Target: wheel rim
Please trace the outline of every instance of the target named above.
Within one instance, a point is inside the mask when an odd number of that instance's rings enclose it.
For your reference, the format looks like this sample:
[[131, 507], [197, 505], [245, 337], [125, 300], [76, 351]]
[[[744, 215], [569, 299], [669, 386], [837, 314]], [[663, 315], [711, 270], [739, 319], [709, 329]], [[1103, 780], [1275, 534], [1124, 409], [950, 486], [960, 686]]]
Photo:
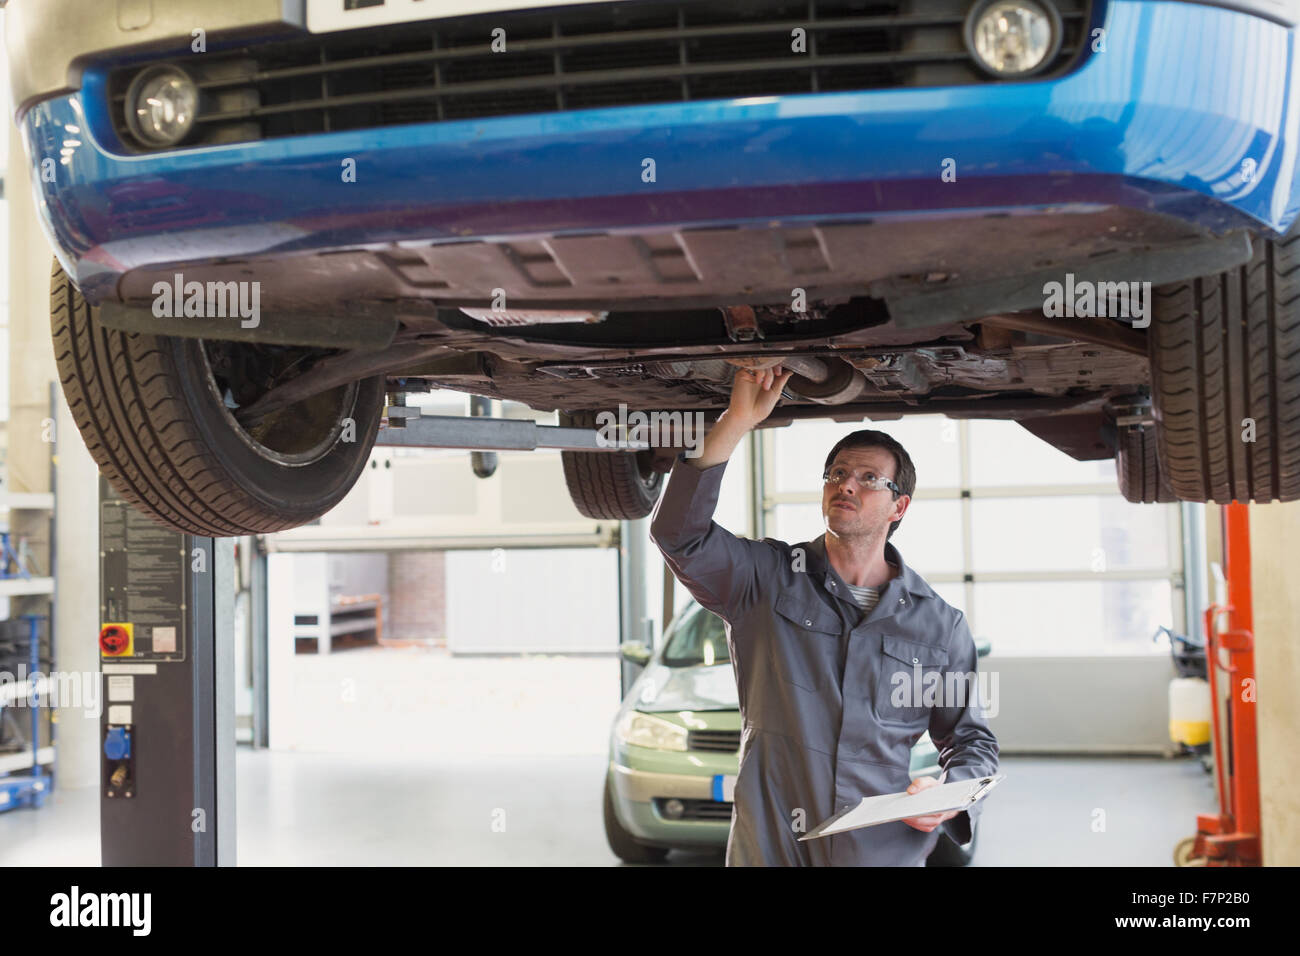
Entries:
[[[359, 384], [354, 382], [323, 392], [268, 415], [252, 427], [246, 427], [236, 419], [227, 400], [237, 386], [244, 392], [244, 384], [231, 381], [215, 367], [226, 366], [240, 343], [197, 341], [197, 359], [208, 396], [238, 439], [261, 459], [289, 468], [309, 466], [325, 458], [339, 441], [356, 408]], [[270, 353], [278, 360], [266, 363], [272, 372], [279, 363], [293, 367], [292, 352]], [[353, 418], [353, 428], [359, 427]], [[236, 399], [235, 409], [241, 405]]]
[[653, 492], [662, 476], [659, 472], [653, 470], [654, 455], [649, 451], [641, 451], [635, 453], [634, 459], [638, 481], [646, 492]]

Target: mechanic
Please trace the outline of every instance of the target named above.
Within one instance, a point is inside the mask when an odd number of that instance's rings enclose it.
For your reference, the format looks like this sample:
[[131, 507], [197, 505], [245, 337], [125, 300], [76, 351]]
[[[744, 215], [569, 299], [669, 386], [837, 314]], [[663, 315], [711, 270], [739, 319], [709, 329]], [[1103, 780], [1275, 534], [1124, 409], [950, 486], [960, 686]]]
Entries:
[[[825, 462], [822, 508], [826, 531], [813, 540], [794, 545], [771, 538], [756, 541], [735, 536], [712, 520], [726, 463], [743, 436], [769, 416], [792, 372], [775, 368], [737, 371], [728, 408], [706, 436], [698, 458], [680, 453], [652, 517], [650, 535], [675, 575], [703, 606], [724, 619], [738, 690], [743, 729], [726, 865], [922, 865], [944, 831], [958, 844], [967, 844], [984, 801], [965, 811], [921, 816], [800, 843], [798, 836], [865, 796], [937, 786], [933, 776], [909, 780], [911, 746], [928, 727], [948, 783], [993, 773], [998, 766], [998, 747], [974, 693], [952, 693], [951, 671], [976, 687], [977, 651], [963, 614], [942, 600], [887, 541], [909, 507], [916, 474], [905, 448], [881, 431], [857, 430], [835, 444]], [[941, 680], [939, 698], [899, 692], [933, 685], [936, 673]]]

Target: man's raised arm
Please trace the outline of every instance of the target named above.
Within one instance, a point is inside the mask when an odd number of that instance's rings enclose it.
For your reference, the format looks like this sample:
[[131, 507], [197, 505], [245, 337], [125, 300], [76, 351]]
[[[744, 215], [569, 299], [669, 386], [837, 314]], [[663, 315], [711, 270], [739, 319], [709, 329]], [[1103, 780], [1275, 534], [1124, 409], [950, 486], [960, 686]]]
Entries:
[[726, 463], [744, 435], [771, 413], [791, 372], [782, 373], [779, 366], [774, 369], [737, 371], [728, 408], [706, 436], [699, 456], [693, 459], [679, 454], [664, 493], [651, 515], [650, 536], [676, 577], [703, 606], [729, 621], [735, 621], [752, 605], [765, 556], [776, 554], [768, 545], [736, 537], [712, 520]]

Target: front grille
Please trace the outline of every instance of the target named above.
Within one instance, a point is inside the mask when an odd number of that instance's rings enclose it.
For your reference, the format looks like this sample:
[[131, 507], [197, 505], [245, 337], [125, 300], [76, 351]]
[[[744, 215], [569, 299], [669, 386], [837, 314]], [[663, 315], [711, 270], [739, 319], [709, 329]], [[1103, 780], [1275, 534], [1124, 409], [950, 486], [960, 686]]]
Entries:
[[669, 798], [657, 798], [653, 801], [658, 815], [665, 819], [674, 820], [701, 821], [714, 821], [729, 822], [732, 817], [733, 803], [708, 800], [678, 798], [685, 808], [683, 814], [678, 817], [669, 817], [664, 812], [664, 805]]
[[687, 750], [734, 753], [739, 750], [741, 735], [741, 731], [704, 730], [706, 731], [689, 731], [687, 737]]
[[[495, 116], [727, 98], [996, 82], [975, 67], [962, 39], [967, 0], [868, 2], [862, 0], [627, 0], [615, 3], [459, 17], [265, 43], [121, 68], [110, 75], [111, 110], [119, 139], [131, 149], [146, 150], [129, 132], [122, 114], [130, 81], [146, 67], [165, 61], [189, 71], [200, 85], [201, 102], [194, 130], [183, 147], [338, 131]], [[1055, 0], [1063, 21], [1061, 51], [1038, 79], [1068, 70], [1083, 47], [1091, 0]], [[505, 51], [493, 50], [493, 30], [504, 30]], [[804, 49], [795, 53], [795, 30], [803, 30]]]

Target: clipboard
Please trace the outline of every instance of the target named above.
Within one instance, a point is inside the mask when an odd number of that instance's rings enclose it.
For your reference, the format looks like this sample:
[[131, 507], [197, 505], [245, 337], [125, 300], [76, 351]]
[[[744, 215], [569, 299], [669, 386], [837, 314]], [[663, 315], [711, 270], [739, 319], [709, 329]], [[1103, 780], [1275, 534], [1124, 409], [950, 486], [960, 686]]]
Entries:
[[905, 792], [865, 797], [856, 805], [845, 808], [825, 820], [808, 833], [798, 838], [800, 842], [913, 817], [966, 809], [988, 794], [1006, 775], [1001, 773], [990, 776], [972, 778], [931, 787], [910, 795]]

